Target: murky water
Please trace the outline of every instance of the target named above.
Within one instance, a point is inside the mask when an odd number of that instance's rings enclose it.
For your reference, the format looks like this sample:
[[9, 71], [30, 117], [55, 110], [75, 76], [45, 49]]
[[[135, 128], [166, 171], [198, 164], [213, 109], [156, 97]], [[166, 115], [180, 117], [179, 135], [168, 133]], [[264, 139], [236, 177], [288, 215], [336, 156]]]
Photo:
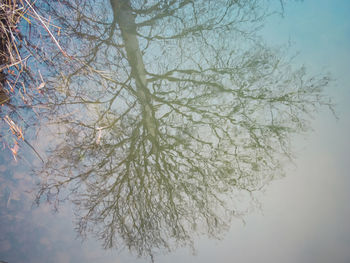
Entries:
[[[1, 152], [0, 172], [1, 219], [0, 260], [11, 262], [169, 262], [346, 262], [350, 260], [348, 220], [350, 212], [348, 166], [350, 121], [348, 116], [350, 43], [350, 21], [346, 16], [350, 6], [344, 1], [325, 1], [291, 2], [283, 6], [284, 17], [268, 15], [271, 10], [282, 10], [279, 1], [271, 5], [263, 1], [248, 1], [241, 3], [226, 1], [86, 1], [74, 0], [68, 5], [52, 3], [51, 13], [62, 27], [61, 44], [74, 59], [58, 58], [59, 76], [47, 82], [48, 107], [45, 111], [46, 118], [35, 139], [30, 142], [44, 160], [43, 164], [29, 146], [23, 145], [17, 163], [8, 149]], [[328, 107], [330, 97], [334, 98], [339, 118], [338, 122]], [[296, 50], [301, 54], [291, 61]], [[290, 48], [285, 45], [290, 40], [294, 43]], [[32, 205], [36, 199], [40, 206]]]

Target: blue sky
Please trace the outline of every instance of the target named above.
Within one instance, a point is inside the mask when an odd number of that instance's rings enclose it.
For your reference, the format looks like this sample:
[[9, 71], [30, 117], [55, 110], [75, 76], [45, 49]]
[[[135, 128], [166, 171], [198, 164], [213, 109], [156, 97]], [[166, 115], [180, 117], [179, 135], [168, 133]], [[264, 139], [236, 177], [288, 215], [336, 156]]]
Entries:
[[330, 72], [334, 80], [325, 92], [334, 99], [339, 120], [337, 120], [326, 110], [321, 111], [312, 122], [313, 131], [294, 140], [296, 160], [295, 165], [290, 167], [285, 178], [271, 183], [260, 197], [262, 209], [245, 216], [246, 225], [236, 220], [227, 236], [221, 241], [200, 240], [197, 255], [192, 258], [188, 250], [181, 250], [177, 257], [173, 256], [162, 257], [159, 262], [242, 262], [246, 263], [261, 262], [307, 263], [318, 262], [350, 262], [350, 172], [350, 58], [350, 0], [308, 0], [288, 3], [285, 7], [285, 18], [273, 17], [263, 30], [266, 42], [276, 45], [292, 42], [291, 53], [300, 53], [294, 62], [299, 65], [305, 65], [310, 73]]

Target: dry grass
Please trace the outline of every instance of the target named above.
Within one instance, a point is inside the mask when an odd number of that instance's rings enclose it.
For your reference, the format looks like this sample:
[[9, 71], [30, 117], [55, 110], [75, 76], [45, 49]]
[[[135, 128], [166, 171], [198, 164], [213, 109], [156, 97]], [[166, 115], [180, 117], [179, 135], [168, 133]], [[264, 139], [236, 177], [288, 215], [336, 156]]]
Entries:
[[[9, 0], [5, 0], [0, 6], [0, 32], [1, 36], [0, 51], [0, 70], [3, 75], [5, 70], [15, 66], [19, 70], [25, 66], [25, 62], [26, 58], [22, 58], [19, 49], [18, 45], [21, 38], [21, 34], [18, 28], [18, 26], [23, 18], [30, 24], [30, 21], [26, 16], [27, 9], [22, 5], [18, 3], [23, 1]], [[1, 88], [4, 89], [4, 83], [5, 79], [2, 79], [2, 84]]]
[[[34, 6], [35, 1], [29, 0], [2, 0], [0, 4], [0, 107], [0, 116], [1, 120], [0, 133], [0, 140], [3, 145], [12, 151], [15, 159], [17, 154], [19, 142], [25, 140], [22, 127], [26, 121], [21, 115], [21, 109], [31, 110], [35, 113], [35, 107], [43, 96], [42, 89], [45, 85], [45, 81], [40, 72], [34, 65], [31, 59], [35, 61], [36, 65], [42, 62], [48, 63], [49, 59], [44, 50], [47, 47], [52, 49], [53, 45], [67, 57], [66, 54], [60, 46], [55, 36], [60, 31], [59, 27], [53, 25], [50, 20], [41, 16]], [[48, 36], [52, 39], [48, 41]]]

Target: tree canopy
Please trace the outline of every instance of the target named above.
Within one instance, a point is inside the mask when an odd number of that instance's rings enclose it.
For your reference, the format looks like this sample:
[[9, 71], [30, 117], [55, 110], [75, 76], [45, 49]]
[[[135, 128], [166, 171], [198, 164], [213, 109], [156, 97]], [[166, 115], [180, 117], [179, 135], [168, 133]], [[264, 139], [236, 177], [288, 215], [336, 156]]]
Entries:
[[228, 1], [224, 0], [210, 1], [172, 0], [166, 1], [118, 0], [102, 1], [84, 0], [63, 1], [47, 1], [44, 8], [64, 31], [61, 36], [61, 45], [73, 59], [57, 56], [58, 77], [52, 79], [47, 88], [50, 121], [57, 131], [57, 144], [52, 146], [41, 172], [42, 179], [38, 199], [45, 195], [51, 200], [57, 201], [68, 196], [76, 205], [78, 221], [77, 228], [82, 235], [90, 231], [101, 239], [106, 248], [125, 245], [139, 255], [153, 256], [156, 251], [192, 243], [194, 233], [204, 233], [218, 238], [229, 226], [230, 220], [241, 213], [235, 193], [256, 191], [284, 173], [280, 163], [282, 157], [290, 157], [291, 149], [290, 140], [292, 135], [306, 130], [310, 115], [322, 106], [332, 106], [321, 90], [329, 83], [329, 76], [308, 76], [304, 67], [295, 68], [291, 60], [284, 55], [283, 47], [277, 48], [266, 46], [257, 32], [270, 12], [266, 0]]

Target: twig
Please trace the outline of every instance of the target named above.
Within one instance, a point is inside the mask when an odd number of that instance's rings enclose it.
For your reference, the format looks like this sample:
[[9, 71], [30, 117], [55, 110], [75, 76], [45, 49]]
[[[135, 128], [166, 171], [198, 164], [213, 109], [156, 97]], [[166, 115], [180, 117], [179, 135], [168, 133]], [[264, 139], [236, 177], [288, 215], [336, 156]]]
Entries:
[[65, 57], [70, 58], [67, 53], [63, 50], [58, 42], [54, 36], [46, 25], [45, 23], [40, 16], [31, 5], [31, 4], [26, 0], [25, 1], [31, 9], [33, 12], [37, 17], [40, 22], [41, 22], [45, 29], [48, 33], [61, 52]]
[[43, 159], [33, 146], [25, 139], [23, 139], [26, 144], [35, 152], [38, 157], [42, 162], [43, 164], [44, 162], [44, 160]]
[[23, 59], [20, 60], [11, 64], [12, 65], [6, 65], [0, 68], [0, 72], [1, 71], [6, 68], [9, 68], [13, 66], [21, 63], [26, 60], [31, 56], [29, 55]]

